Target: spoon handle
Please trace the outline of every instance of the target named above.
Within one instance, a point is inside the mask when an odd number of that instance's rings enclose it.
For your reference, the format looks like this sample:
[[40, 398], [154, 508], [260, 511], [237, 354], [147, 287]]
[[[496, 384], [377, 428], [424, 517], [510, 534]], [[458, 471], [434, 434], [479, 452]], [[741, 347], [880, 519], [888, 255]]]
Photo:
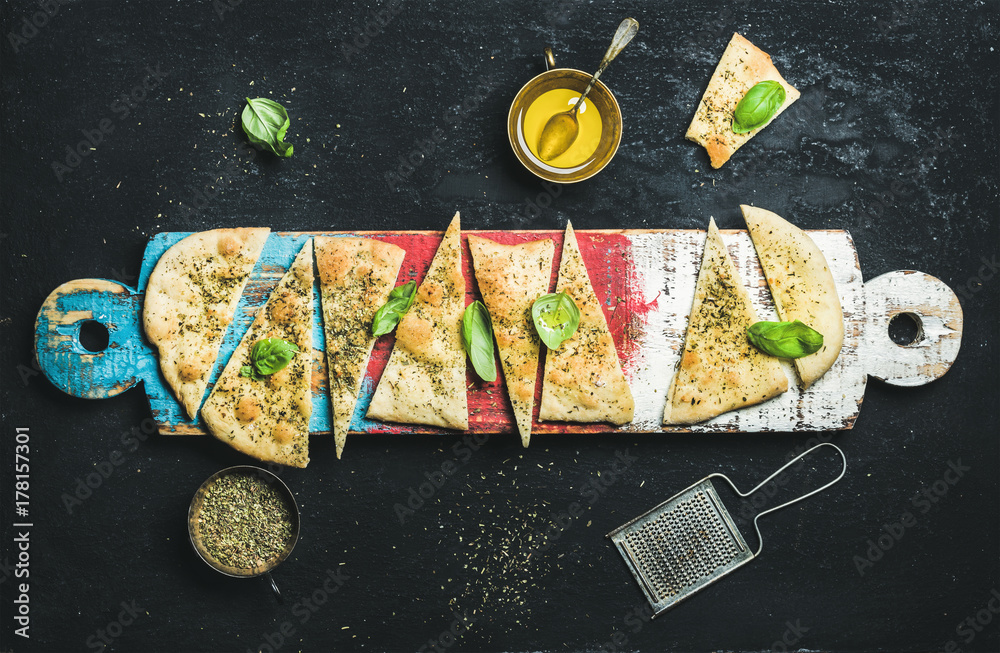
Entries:
[[626, 18], [620, 23], [613, 39], [601, 62], [599, 67], [594, 74], [585, 90], [576, 104], [576, 109], [578, 109], [595, 84], [598, 79], [607, 67], [634, 37], [637, 33], [640, 24], [633, 18]]

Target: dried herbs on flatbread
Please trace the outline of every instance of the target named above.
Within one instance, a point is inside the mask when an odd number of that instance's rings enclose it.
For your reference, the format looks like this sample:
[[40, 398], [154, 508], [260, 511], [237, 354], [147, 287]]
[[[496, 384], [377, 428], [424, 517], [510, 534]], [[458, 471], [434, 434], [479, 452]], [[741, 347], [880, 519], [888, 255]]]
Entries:
[[534, 327], [531, 313], [532, 305], [537, 298], [548, 292], [555, 246], [549, 238], [515, 245], [501, 245], [485, 238], [470, 235], [468, 239], [478, 285], [491, 317], [493, 330], [498, 346], [506, 384], [523, 446], [527, 447], [530, 440], [536, 381], [539, 361], [540, 339]]
[[760, 403], [787, 391], [787, 378], [778, 359], [763, 353], [751, 345], [746, 335], [747, 328], [757, 321], [749, 296], [727, 251], [713, 218], [710, 222], [680, 363], [669, 388], [663, 419], [664, 424], [694, 424], [731, 410]]
[[[313, 276], [313, 240], [309, 239], [256, 316], [231, 357], [200, 413], [212, 435], [236, 449], [263, 461], [303, 468], [309, 463], [308, 438], [311, 413]], [[279, 339], [295, 345], [298, 350], [285, 367], [261, 378], [254, 374], [243, 375], [243, 368], [250, 366], [253, 347], [263, 339]]]
[[742, 211], [774, 301], [780, 320], [789, 322], [799, 320], [823, 336], [823, 346], [814, 353], [792, 360], [803, 388], [807, 388], [821, 377], [835, 362], [840, 352], [844, 337], [843, 311], [833, 276], [825, 256], [807, 233], [770, 211], [741, 204]]
[[417, 292], [413, 303], [397, 327], [395, 345], [376, 389], [367, 414], [370, 419], [395, 422], [421, 424], [463, 430], [468, 429], [468, 409], [466, 385], [466, 354], [461, 343], [461, 322], [465, 307], [465, 282], [461, 265], [462, 254], [460, 216], [456, 213]]
[[539, 416], [540, 420], [588, 422], [609, 422], [618, 426], [632, 421], [634, 414], [634, 399], [623, 372], [601, 303], [594, 292], [572, 225], [567, 224], [556, 292], [566, 292], [573, 300], [581, 313], [579, 326], [574, 334], [557, 348], [547, 350]]
[[150, 276], [145, 292], [143, 323], [146, 336], [157, 350], [161, 372], [190, 419], [195, 419], [200, 406], [225, 333], [233, 318], [243, 290], [260, 255], [270, 230], [266, 228], [242, 228], [238, 229], [219, 229], [192, 234], [169, 248], [160, 258]]
[[371, 328], [373, 318], [392, 290], [405, 255], [405, 251], [396, 245], [369, 238], [339, 237], [317, 237], [315, 241], [316, 261], [320, 282], [320, 291], [324, 322], [334, 434], [338, 459], [342, 455], [370, 354], [376, 339]]

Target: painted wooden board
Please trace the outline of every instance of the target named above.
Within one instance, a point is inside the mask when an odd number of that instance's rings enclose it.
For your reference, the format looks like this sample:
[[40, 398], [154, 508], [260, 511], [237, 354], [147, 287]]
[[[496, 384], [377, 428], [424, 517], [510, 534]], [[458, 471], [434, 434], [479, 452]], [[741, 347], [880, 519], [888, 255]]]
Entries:
[[[604, 433], [813, 431], [851, 428], [857, 418], [872, 361], [894, 361], [905, 348], [917, 367], [906, 371], [904, 385], [924, 384], [943, 374], [956, 356], [961, 334], [961, 309], [952, 291], [928, 275], [878, 285], [877, 315], [866, 314], [866, 290], [851, 237], [846, 231], [810, 231], [831, 266], [844, 310], [845, 336], [842, 353], [831, 370], [806, 391], [800, 390], [791, 364], [784, 365], [791, 390], [768, 402], [722, 415], [699, 425], [663, 427], [660, 423], [667, 390], [681, 352], [706, 233], [700, 230], [583, 230], [576, 233], [596, 294], [604, 299], [604, 310], [636, 402], [635, 421], [619, 428], [604, 424], [538, 423], [536, 399], [534, 433]], [[160, 375], [154, 354], [139, 327], [143, 291], [159, 256], [188, 233], [162, 233], [149, 240], [136, 290], [108, 280], [79, 280], [59, 287], [45, 302], [36, 325], [36, 348], [42, 368], [58, 387], [76, 396], [95, 398], [117, 394], [142, 379], [153, 415], [163, 434], [204, 434], [203, 425], [185, 418], [182, 409]], [[316, 235], [372, 237], [401, 246], [407, 253], [397, 283], [423, 279], [443, 232], [313, 232], [271, 234], [244, 293], [210, 379], [210, 389], [254, 316], [306, 240]], [[493, 383], [480, 382], [469, 370], [470, 432], [517, 433], [513, 414], [501, 376]], [[395, 341], [391, 334], [378, 340], [371, 357], [351, 431], [363, 433], [442, 433], [443, 429], [369, 421], [363, 417]], [[726, 230], [721, 233], [749, 291], [759, 319], [778, 319], [747, 231]], [[332, 423], [323, 350], [325, 346], [318, 291], [313, 315], [314, 343], [313, 413], [310, 428], [313, 434], [330, 433]], [[866, 327], [886, 330], [891, 311], [930, 317], [934, 337], [901, 349], [886, 337], [866, 336]], [[563, 232], [463, 232], [467, 301], [478, 299], [466, 237], [471, 233], [509, 244], [551, 237], [557, 248], [549, 287], [555, 288]], [[78, 343], [79, 325], [90, 318], [106, 324], [112, 335], [109, 350], [96, 354], [87, 353]], [[919, 361], [936, 355], [933, 366], [919, 369]], [[893, 383], [893, 374], [880, 372], [879, 377]], [[541, 364], [536, 395], [541, 394]]]

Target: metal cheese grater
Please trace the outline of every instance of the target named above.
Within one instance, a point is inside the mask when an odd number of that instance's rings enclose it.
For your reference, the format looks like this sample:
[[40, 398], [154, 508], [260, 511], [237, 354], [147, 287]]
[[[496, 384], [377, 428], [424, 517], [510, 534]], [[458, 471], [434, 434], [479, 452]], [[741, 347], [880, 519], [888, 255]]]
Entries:
[[[655, 617], [759, 555], [763, 546], [757, 521], [764, 515], [800, 501], [829, 487], [841, 479], [846, 471], [846, 457], [838, 447], [830, 443], [821, 443], [796, 456], [749, 492], [740, 492], [729, 478], [719, 473], [711, 474], [653, 509], [609, 533], [608, 537], [614, 542], [653, 608]], [[843, 468], [836, 478], [821, 487], [797, 498], [757, 514], [753, 522], [759, 544], [755, 553], [751, 551], [719, 497], [711, 481], [713, 477], [724, 479], [740, 497], [746, 497], [754, 493], [787, 468], [808, 454], [823, 446], [833, 447], [843, 459]]]

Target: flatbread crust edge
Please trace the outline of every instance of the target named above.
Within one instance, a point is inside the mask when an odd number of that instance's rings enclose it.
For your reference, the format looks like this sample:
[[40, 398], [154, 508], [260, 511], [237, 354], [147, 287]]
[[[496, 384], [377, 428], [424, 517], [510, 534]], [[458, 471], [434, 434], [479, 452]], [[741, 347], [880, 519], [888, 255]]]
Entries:
[[760, 208], [742, 205], [741, 209], [768, 283], [779, 316], [782, 321], [800, 320], [823, 335], [825, 343], [819, 351], [792, 361], [804, 390], [808, 388], [827, 372], [839, 356], [843, 343], [845, 331], [842, 306], [830, 267], [823, 253], [806, 232], [774, 213]]
[[573, 298], [581, 313], [580, 324], [575, 334], [555, 350], [547, 350], [538, 420], [550, 421], [601, 422], [624, 426], [634, 419], [634, 399], [622, 368], [600, 301], [596, 296], [572, 226], [569, 222], [566, 230], [556, 292], [565, 292]]
[[[260, 460], [304, 469], [309, 463], [308, 443], [312, 401], [311, 387], [312, 373], [313, 254], [311, 237], [304, 245], [242, 338], [201, 411], [201, 415], [213, 436], [237, 450]], [[259, 381], [241, 375], [240, 368], [248, 362], [250, 349], [259, 339], [276, 337], [293, 342], [300, 348], [287, 367]]]
[[468, 430], [468, 406], [466, 382], [466, 354], [461, 342], [461, 322], [465, 307], [465, 279], [461, 265], [462, 250], [460, 216], [457, 211], [419, 287], [413, 304], [396, 329], [396, 343], [370, 403], [367, 415], [369, 419], [401, 423], [422, 424], [460, 430]]
[[514, 245], [504, 245], [485, 238], [469, 234], [468, 241], [473, 260], [475, 276], [485, 304], [490, 312], [494, 335], [498, 345], [505, 382], [523, 447], [527, 448], [530, 442], [536, 383], [538, 374], [541, 341], [534, 327], [531, 311], [534, 301], [549, 290], [555, 246], [551, 239], [542, 239]]
[[376, 339], [371, 332], [372, 321], [392, 290], [405, 257], [405, 251], [396, 245], [371, 238], [318, 236], [314, 244], [317, 269], [320, 279], [320, 292], [326, 342], [331, 406], [337, 458], [341, 458], [371, 352]]
[[[742, 146], [768, 125], [801, 96], [799, 91], [785, 81], [773, 64], [770, 56], [738, 33], [734, 33], [715, 70], [703, 95], [685, 137], [703, 146], [708, 153], [712, 167], [718, 169]], [[733, 114], [738, 103], [753, 86], [764, 80], [776, 81], [784, 87], [786, 94], [785, 102], [766, 123], [749, 132], [738, 134], [732, 130]]]
[[[195, 419], [204, 398], [209, 376], [215, 365], [220, 347], [243, 292], [270, 232], [270, 228], [225, 228], [191, 234], [170, 247], [159, 259], [151, 274], [145, 290], [143, 313], [143, 328], [147, 338], [157, 351], [158, 362], [164, 378], [182, 406], [189, 419]], [[205, 315], [206, 299], [213, 292], [212, 288], [191, 287], [190, 275], [207, 268], [230, 276], [204, 279], [204, 284], [217, 283], [217, 304], [225, 304], [210, 315]], [[212, 325], [197, 324], [198, 319], [211, 318]], [[222, 280], [236, 280], [227, 287]], [[191, 325], [196, 326], [194, 330], [184, 330]]]

